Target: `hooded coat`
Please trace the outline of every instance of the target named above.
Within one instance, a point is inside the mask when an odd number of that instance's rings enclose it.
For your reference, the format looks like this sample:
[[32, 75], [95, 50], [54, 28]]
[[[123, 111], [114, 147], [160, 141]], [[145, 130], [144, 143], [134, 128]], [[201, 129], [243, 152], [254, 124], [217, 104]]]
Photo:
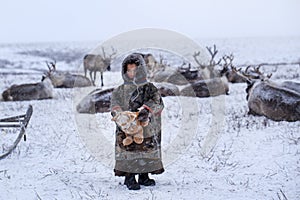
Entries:
[[[149, 125], [143, 128], [144, 140], [142, 144], [133, 143], [125, 147], [122, 142], [125, 137], [125, 134], [117, 125], [116, 130], [115, 153], [115, 166], [114, 171], [116, 176], [124, 176], [128, 173], [132, 173], [136, 174], [141, 173], [147, 173], [158, 174], [163, 173], [164, 170], [162, 162], [161, 151], [161, 113], [164, 107], [164, 105], [160, 94], [157, 88], [151, 83], [147, 81], [146, 76], [147, 75], [146, 66], [143, 58], [137, 54], [131, 54], [123, 60], [121, 73], [124, 83], [115, 89], [112, 94], [111, 101], [111, 111], [128, 111], [137, 112], [139, 107], [144, 107], [150, 111], [150, 121]], [[127, 69], [127, 63], [132, 64], [133, 60], [137, 67], [135, 76], [133, 80], [128, 77], [126, 73]]]

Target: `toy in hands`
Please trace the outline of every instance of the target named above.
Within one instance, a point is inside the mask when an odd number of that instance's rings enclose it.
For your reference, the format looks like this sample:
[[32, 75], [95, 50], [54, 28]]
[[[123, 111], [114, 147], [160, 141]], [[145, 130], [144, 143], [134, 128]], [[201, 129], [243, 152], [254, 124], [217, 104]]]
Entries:
[[117, 112], [112, 119], [112, 121], [115, 121], [117, 125], [121, 128], [121, 130], [125, 133], [126, 137], [123, 141], [123, 146], [127, 146], [135, 142], [136, 144], [140, 144], [144, 141], [143, 128], [149, 124], [149, 120], [141, 120], [143, 121], [138, 120], [139, 113], [142, 111], [138, 112], [122, 111], [124, 112]]

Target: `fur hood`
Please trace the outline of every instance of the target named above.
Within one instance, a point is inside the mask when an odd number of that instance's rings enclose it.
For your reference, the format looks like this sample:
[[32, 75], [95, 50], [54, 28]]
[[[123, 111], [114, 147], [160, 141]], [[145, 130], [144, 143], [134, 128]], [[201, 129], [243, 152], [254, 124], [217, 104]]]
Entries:
[[[143, 58], [140, 54], [136, 53], [133, 53], [126, 57], [122, 63], [122, 70], [121, 70], [123, 81], [124, 79], [124, 84], [128, 84], [143, 85], [148, 82], [147, 79], [147, 71], [145, 62]], [[137, 71], [134, 80], [129, 79], [129, 78], [126, 73], [128, 64], [136, 64], [137, 66]]]

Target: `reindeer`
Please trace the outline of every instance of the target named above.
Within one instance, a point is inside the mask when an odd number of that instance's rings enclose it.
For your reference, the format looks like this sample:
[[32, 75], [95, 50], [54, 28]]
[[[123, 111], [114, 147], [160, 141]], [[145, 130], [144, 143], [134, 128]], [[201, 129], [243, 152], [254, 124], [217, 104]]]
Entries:
[[[88, 54], [84, 56], [83, 62], [85, 77], [87, 76], [87, 70], [91, 71], [90, 72], [90, 78], [91, 80], [93, 85], [95, 85], [96, 77], [96, 72], [100, 71], [101, 81], [101, 86], [104, 86], [103, 81], [103, 72], [107, 70], [110, 71], [111, 69], [110, 67], [113, 56], [117, 53], [112, 47], [112, 54], [107, 57], [106, 57], [104, 49], [104, 47], [102, 47], [102, 54], [104, 55], [100, 55]], [[94, 72], [94, 77], [92, 77], [92, 73]]]
[[142, 56], [145, 61], [147, 68], [148, 72], [150, 72], [154, 70], [155, 70], [155, 67], [156, 69], [158, 63], [152, 54], [150, 53], [145, 54], [141, 53], [136, 53]]
[[[152, 81], [157, 81], [154, 79], [158, 77], [156, 76], [160, 76], [161, 72], [165, 71], [166, 69], [166, 64], [164, 63], [163, 62], [164, 59], [162, 55], [160, 55], [160, 61], [158, 62], [151, 53], [145, 53], [147, 54], [141, 53], [135, 53], [142, 56], [145, 62], [147, 69], [147, 78]], [[160, 79], [159, 77], [158, 79]]]
[[189, 63], [187, 68], [183, 66], [187, 65], [186, 64], [184, 61], [181, 66], [178, 68], [178, 72], [183, 76], [189, 81], [193, 81], [198, 79], [198, 70], [196, 69], [192, 69], [191, 67], [191, 63]]
[[13, 85], [7, 89], [2, 93], [2, 96], [4, 101], [16, 101], [33, 100], [37, 100], [53, 98], [53, 86], [50, 79], [45, 77], [43, 77], [42, 81], [37, 83], [25, 84], [17, 85]]
[[85, 97], [83, 98], [76, 108], [79, 113], [88, 113], [92, 114], [97, 113], [109, 112], [110, 110], [110, 102], [112, 93], [114, 89], [115, 88], [112, 88], [104, 90], [98, 89], [97, 89], [91, 92]]
[[52, 83], [55, 88], [67, 88], [80, 87], [84, 87], [91, 86], [91, 83], [89, 79], [88, 78], [81, 75], [77, 75], [71, 74], [68, 72], [60, 72], [56, 70], [56, 61], [52, 62], [50, 62], [50, 65], [47, 61], [46, 63], [48, 67], [49, 71], [43, 75], [46, 77], [49, 77]]
[[260, 79], [261, 77], [261, 73], [259, 69], [261, 66], [260, 64], [258, 67], [252, 66], [252, 69], [251, 66], [246, 67], [246, 68], [244, 71], [244, 73], [240, 67], [237, 71], [236, 67], [233, 66], [232, 62], [234, 58], [233, 54], [228, 55], [224, 55], [222, 58], [223, 62], [224, 60], [223, 68], [220, 72], [220, 74], [225, 74], [229, 82], [234, 83], [246, 83], [248, 79], [244, 76], [241, 74], [247, 74], [247, 78], [248, 77], [252, 79]]
[[[152, 81], [155, 82], [161, 83], [163, 82], [178, 85], [183, 85], [187, 84], [191, 81], [194, 81], [198, 79], [198, 70], [196, 69], [191, 69], [191, 64], [189, 64], [187, 68], [182, 67], [187, 64], [185, 62], [180, 66], [176, 69], [171, 67], [167, 63], [162, 55], [161, 54], [158, 62], [151, 53], [144, 54], [142, 53], [136, 53], [143, 57], [147, 66], [147, 78]], [[166, 88], [165, 89], [169, 88], [170, 85], [166, 85], [162, 87]], [[161, 90], [166, 94], [172, 92], [170, 91], [166, 92], [166, 91]]]
[[[199, 65], [203, 69], [209, 69], [209, 74], [207, 75], [205, 80], [203, 80], [203, 76], [198, 76], [198, 69], [192, 69], [190, 63], [187, 68], [182, 67], [187, 64], [185, 62], [177, 69], [169, 67], [166, 63], [163, 62], [162, 56], [159, 63], [155, 61], [156, 66], [160, 65], [162, 67], [156, 67], [153, 75], [152, 80], [156, 82], [170, 83], [176, 85], [184, 85], [183, 89], [179, 93], [177, 87], [170, 87], [170, 85], [164, 85], [160, 84], [160, 89], [163, 94], [168, 96], [173, 95], [194, 96], [201, 97], [216, 96], [222, 94], [228, 94], [229, 89], [228, 84], [226, 77], [221, 75], [220, 72], [214, 69], [216, 65], [219, 65], [221, 61], [216, 62], [215, 57], [218, 52], [215, 45], [213, 49], [208, 47], [207, 48], [211, 55], [211, 59], [208, 65], [201, 64], [197, 57], [200, 55], [200, 52], [194, 54], [194, 58]], [[150, 54], [141, 54], [147, 64], [147, 56], [154, 57]]]
[[[280, 84], [266, 80], [261, 80], [249, 85], [247, 89], [247, 97], [249, 110], [249, 114], [266, 116], [266, 117], [275, 121], [300, 121], [300, 93], [294, 90], [284, 87], [285, 82]], [[300, 87], [300, 83], [293, 83], [298, 85], [298, 89]]]
[[213, 49], [210, 47], [206, 47], [210, 54], [211, 58], [208, 64], [207, 65], [203, 64], [199, 61], [197, 57], [200, 55], [200, 52], [195, 52], [193, 56], [196, 62], [199, 65], [198, 70], [199, 68], [202, 72], [198, 78], [193, 81], [190, 81], [191, 84], [181, 89], [180, 94], [180, 95], [185, 96], [208, 97], [213, 96], [217, 96], [223, 94], [229, 94], [228, 80], [227, 79], [225, 75], [225, 73], [221, 73], [221, 72], [215, 69], [215, 67], [221, 63], [221, 58], [217, 61], [215, 61], [215, 57], [218, 52], [216, 48], [216, 44], [215, 46], [214, 44]]
[[[260, 71], [260, 67], [263, 65], [258, 65], [257, 67], [249, 65], [245, 70], [245, 71], [244, 75], [245, 73], [247, 77], [251, 79], [264, 79], [265, 77], [265, 75]], [[266, 78], [270, 78], [272, 75], [272, 74], [270, 74], [266, 76], [268, 77]]]
[[[111, 88], [105, 90], [97, 89], [91, 92], [81, 100], [81, 102], [76, 106], [77, 112], [82, 113], [91, 113], [89, 114], [108, 112], [110, 111], [110, 102], [112, 93], [114, 89], [115, 88]], [[168, 96], [175, 96], [179, 95], [179, 89], [174, 85], [166, 83], [155, 83], [155, 85], [163, 97]]]
[[221, 59], [220, 59], [217, 61], [215, 61], [215, 58], [218, 52], [217, 48], [216, 50], [216, 45], [213, 45], [213, 49], [210, 47], [206, 47], [211, 57], [211, 58], [208, 64], [204, 64], [199, 61], [197, 57], [200, 56], [200, 50], [199, 52], [195, 52], [193, 55], [195, 61], [198, 65], [198, 69], [200, 70], [200, 75], [201, 79], [209, 79], [214, 78], [219, 76], [219, 74], [217, 70], [215, 70], [215, 66], [219, 65], [221, 63]]
[[162, 97], [171, 96], [178, 96], [180, 95], [179, 88], [175, 85], [170, 83], [166, 83], [165, 82], [161, 83], [154, 83], [154, 84], [157, 88]]
[[248, 106], [249, 110], [248, 114], [264, 116], [275, 121], [300, 121], [300, 82], [285, 81], [280, 83], [276, 82], [270, 80], [272, 73], [266, 76], [258, 70], [255, 71], [259, 73], [260, 79], [255, 80], [250, 78], [251, 77], [244, 73], [243, 75], [248, 79], [247, 83], [248, 85], [246, 89], [247, 94], [246, 98], [248, 102]]
[[[233, 54], [228, 55], [224, 55], [222, 58], [223, 62], [224, 60], [223, 69], [219, 71], [221, 75], [224, 74], [227, 78], [229, 82], [234, 83], [246, 83], [247, 81], [247, 79], [243, 76], [239, 74], [243, 73], [241, 71], [241, 67], [238, 71], [233, 65], [232, 62], [234, 58]], [[241, 73], [237, 73], [237, 71], [239, 72]]]
[[229, 90], [227, 78], [224, 76], [220, 77], [222, 78], [216, 78], [201, 80], [194, 82], [189, 85], [185, 87], [180, 90], [180, 95], [183, 96], [201, 97], [205, 97], [216, 96], [224, 94], [228, 95], [229, 94]]

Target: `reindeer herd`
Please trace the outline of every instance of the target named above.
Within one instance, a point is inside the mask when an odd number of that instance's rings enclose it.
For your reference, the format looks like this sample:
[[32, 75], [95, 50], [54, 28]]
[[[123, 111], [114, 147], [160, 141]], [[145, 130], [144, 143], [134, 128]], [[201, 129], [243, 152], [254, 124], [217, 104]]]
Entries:
[[[176, 68], [167, 64], [162, 57], [157, 61], [153, 55], [140, 53], [143, 57], [147, 66], [149, 81], [154, 82], [163, 97], [168, 96], [208, 97], [229, 94], [229, 83], [247, 83], [246, 94], [246, 98], [248, 102], [249, 114], [258, 115], [262, 115], [270, 119], [277, 121], [300, 121], [300, 83], [291, 81], [279, 82], [270, 80], [272, 75], [265, 75], [261, 72], [259, 67], [250, 66], [244, 69], [237, 69], [233, 64], [234, 57], [232, 54], [223, 56], [220, 60], [216, 60], [216, 56], [218, 52], [216, 46], [206, 48], [211, 58], [208, 63], [202, 63], [199, 59], [200, 52], [195, 52], [193, 56], [196, 66], [184, 63], [180, 66]], [[36, 83], [17, 85], [13, 85], [1, 93], [4, 101], [36, 100], [53, 98], [53, 90], [60, 87], [69, 88], [78, 87], [95, 86], [96, 72], [100, 72], [101, 87], [103, 84], [103, 72], [110, 69], [111, 62], [116, 54], [114, 48], [111, 55], [107, 56], [105, 54], [104, 48], [102, 48], [102, 55], [88, 54], [83, 58], [84, 76], [65, 72], [56, 71], [56, 62], [46, 62], [49, 71], [44, 73], [40, 82]], [[110, 98], [113, 88], [105, 90], [97, 89], [84, 98], [77, 106], [77, 111], [81, 113], [109, 112]], [[87, 78], [87, 71], [89, 71], [90, 79]]]
[[[68, 72], [56, 71], [56, 61], [52, 62], [46, 62], [47, 68], [48, 66], [48, 71], [43, 74], [40, 82], [16, 85], [13, 85], [7, 89], [2, 93], [2, 97], [4, 101], [13, 101], [36, 100], [49, 99], [53, 98], [53, 88], [64, 88], [85, 87], [95, 85], [96, 72], [100, 72], [101, 76], [101, 84], [103, 87], [103, 72], [110, 69], [110, 64], [113, 57], [116, 53], [115, 51], [108, 57], [105, 56], [104, 48], [103, 50], [103, 55], [95, 55], [89, 54], [84, 57], [83, 60], [85, 76], [76, 74], [72, 74]], [[90, 75], [94, 72], [94, 78], [91, 76], [91, 80], [86, 77], [86, 73], [89, 69]]]

